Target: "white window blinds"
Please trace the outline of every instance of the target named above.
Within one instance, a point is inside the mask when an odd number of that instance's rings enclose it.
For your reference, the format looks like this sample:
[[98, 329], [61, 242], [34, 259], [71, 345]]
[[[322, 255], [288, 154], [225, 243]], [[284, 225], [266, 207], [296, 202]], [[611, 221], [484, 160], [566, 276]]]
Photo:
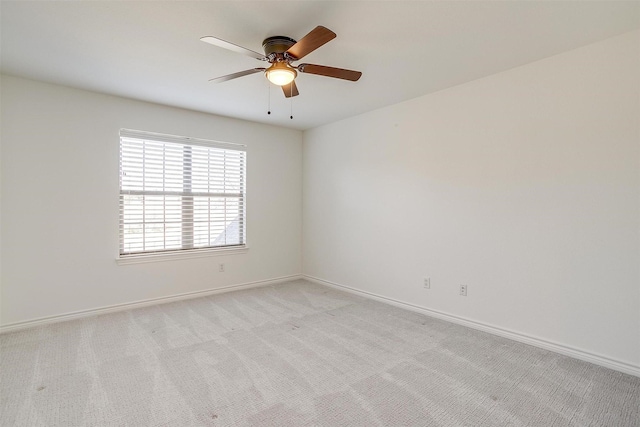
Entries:
[[246, 239], [245, 227], [246, 155], [244, 146], [126, 130], [122, 130], [120, 136], [120, 256], [158, 252], [193, 250], [245, 245]]

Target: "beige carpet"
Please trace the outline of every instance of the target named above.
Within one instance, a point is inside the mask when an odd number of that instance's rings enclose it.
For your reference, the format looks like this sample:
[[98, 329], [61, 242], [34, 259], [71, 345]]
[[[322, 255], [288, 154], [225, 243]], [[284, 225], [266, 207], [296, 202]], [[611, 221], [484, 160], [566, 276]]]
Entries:
[[471, 426], [640, 426], [640, 379], [570, 358], [303, 281], [298, 281], [51, 325], [0, 336], [1, 426]]

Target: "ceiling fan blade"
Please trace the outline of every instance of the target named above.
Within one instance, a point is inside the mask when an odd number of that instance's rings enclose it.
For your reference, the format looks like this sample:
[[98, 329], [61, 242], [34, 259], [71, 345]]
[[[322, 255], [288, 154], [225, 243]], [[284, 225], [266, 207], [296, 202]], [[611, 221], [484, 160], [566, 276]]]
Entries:
[[219, 77], [208, 80], [211, 82], [219, 83], [223, 82], [248, 75], [260, 72], [265, 70], [265, 68], [253, 68], [255, 69], [251, 69], [234, 73]]
[[267, 58], [262, 54], [245, 48], [226, 41], [212, 36], [207, 36], [200, 38], [201, 41], [238, 53], [244, 54], [259, 60], [267, 60]]
[[332, 31], [322, 26], [317, 26], [317, 27], [292, 46], [285, 53], [296, 60], [300, 59], [336, 37], [336, 34]]
[[288, 98], [299, 95], [299, 92], [295, 83], [294, 79], [290, 84], [282, 86], [283, 92], [286, 98]]
[[309, 74], [313, 74], [336, 78], [352, 81], [357, 81], [361, 77], [362, 73], [358, 71], [356, 71], [338, 68], [325, 66], [310, 64], [300, 64], [297, 68], [300, 72]]

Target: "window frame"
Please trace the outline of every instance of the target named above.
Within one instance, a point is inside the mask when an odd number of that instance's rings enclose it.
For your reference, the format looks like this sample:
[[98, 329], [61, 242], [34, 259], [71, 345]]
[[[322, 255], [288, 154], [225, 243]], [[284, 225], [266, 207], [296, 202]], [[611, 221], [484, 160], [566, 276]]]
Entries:
[[[120, 128], [118, 151], [119, 155], [118, 166], [118, 201], [117, 205], [118, 211], [118, 247], [116, 260], [117, 264], [134, 264], [148, 262], [173, 260], [246, 253], [248, 249], [247, 240], [246, 204], [247, 194], [246, 189], [247, 185], [247, 154], [246, 145], [212, 140], [135, 130]], [[152, 250], [129, 253], [123, 253], [123, 224], [120, 216], [122, 211], [121, 198], [128, 190], [122, 191], [122, 138], [129, 138], [179, 144], [189, 147], [198, 146], [244, 152], [241, 173], [241, 191], [233, 196], [239, 197], [239, 202], [242, 206], [240, 211], [242, 227], [240, 231], [242, 243], [235, 245], [215, 246]], [[191, 232], [193, 232], [194, 220], [187, 223], [191, 225]], [[185, 237], [183, 233], [182, 238], [183, 246]], [[185, 223], [181, 221], [183, 228]], [[184, 212], [184, 205], [181, 211]]]

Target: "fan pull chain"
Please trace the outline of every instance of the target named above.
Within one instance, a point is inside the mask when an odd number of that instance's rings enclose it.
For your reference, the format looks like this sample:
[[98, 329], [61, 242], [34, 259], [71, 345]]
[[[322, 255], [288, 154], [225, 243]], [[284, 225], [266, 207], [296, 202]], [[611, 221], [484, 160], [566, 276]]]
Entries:
[[271, 86], [267, 80], [268, 97], [268, 109], [267, 114], [270, 115], [271, 113], [270, 104], [270, 100]]
[[293, 100], [293, 83], [294, 85], [293, 81], [290, 85], [290, 119], [293, 119], [293, 106], [292, 108]]

